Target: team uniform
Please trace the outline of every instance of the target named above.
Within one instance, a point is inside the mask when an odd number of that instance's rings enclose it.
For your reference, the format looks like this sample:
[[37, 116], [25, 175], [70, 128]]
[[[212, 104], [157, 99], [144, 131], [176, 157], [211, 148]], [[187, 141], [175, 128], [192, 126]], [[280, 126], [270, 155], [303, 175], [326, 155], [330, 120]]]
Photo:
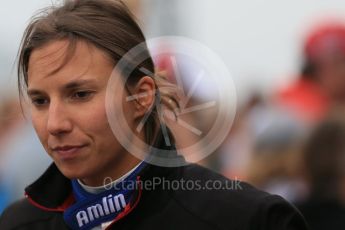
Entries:
[[[77, 180], [71, 180], [63, 176], [53, 163], [38, 180], [26, 188], [26, 198], [15, 203], [5, 210], [0, 220], [0, 229], [5, 230], [31, 230], [98, 229], [124, 229], [128, 230], [141, 229], [141, 230], [166, 229], [230, 230], [254, 229], [271, 230], [302, 230], [307, 229], [304, 219], [296, 209], [279, 196], [272, 195], [258, 190], [245, 182], [232, 181], [203, 167], [194, 164], [178, 167], [161, 167], [142, 162], [116, 184], [98, 192], [92, 191]], [[212, 183], [216, 184], [217, 188], [211, 187]]]

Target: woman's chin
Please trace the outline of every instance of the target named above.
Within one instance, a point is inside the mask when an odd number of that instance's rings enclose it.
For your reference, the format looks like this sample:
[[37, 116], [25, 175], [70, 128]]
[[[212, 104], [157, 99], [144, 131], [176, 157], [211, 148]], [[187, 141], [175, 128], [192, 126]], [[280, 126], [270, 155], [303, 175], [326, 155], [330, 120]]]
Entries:
[[86, 174], [85, 170], [79, 169], [78, 167], [74, 166], [74, 167], [67, 165], [57, 165], [58, 168], [61, 173], [66, 177], [70, 179], [78, 179], [83, 178], [85, 177], [87, 173]]

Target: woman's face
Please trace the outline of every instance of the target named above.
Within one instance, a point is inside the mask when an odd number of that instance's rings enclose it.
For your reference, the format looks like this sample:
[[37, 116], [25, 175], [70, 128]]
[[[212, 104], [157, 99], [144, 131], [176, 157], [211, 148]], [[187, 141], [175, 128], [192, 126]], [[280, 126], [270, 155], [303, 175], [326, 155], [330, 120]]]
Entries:
[[[74, 55], [71, 60], [58, 71], [54, 71], [63, 63], [68, 42], [64, 40], [51, 42], [32, 52], [29, 62], [28, 79], [28, 95], [31, 100], [31, 115], [33, 124], [38, 136], [46, 151], [52, 158], [61, 172], [67, 177], [81, 179], [87, 184], [96, 186], [103, 183], [104, 178], [111, 176], [116, 177], [116, 173], [120, 174], [123, 169], [128, 166], [128, 162], [137, 163], [131, 154], [126, 153], [113, 134], [107, 121], [105, 106], [105, 99], [107, 84], [113, 68], [113, 64], [102, 51], [94, 46], [82, 41], [78, 41]], [[130, 110], [131, 105], [127, 102], [125, 110]], [[129, 121], [132, 119], [128, 114]], [[122, 98], [120, 94], [117, 98]]]

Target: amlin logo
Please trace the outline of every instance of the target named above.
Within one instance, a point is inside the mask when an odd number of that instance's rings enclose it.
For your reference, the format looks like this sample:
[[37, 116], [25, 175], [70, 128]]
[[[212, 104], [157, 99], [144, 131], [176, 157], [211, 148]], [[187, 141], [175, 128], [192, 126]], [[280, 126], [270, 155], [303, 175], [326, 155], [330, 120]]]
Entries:
[[102, 198], [102, 202], [88, 207], [85, 209], [80, 211], [76, 214], [76, 218], [78, 222], [79, 227], [83, 227], [83, 226], [88, 224], [93, 221], [113, 213], [118, 212], [122, 210], [126, 207], [126, 202], [125, 198], [123, 194], [121, 194], [114, 196], [112, 195], [106, 196]]

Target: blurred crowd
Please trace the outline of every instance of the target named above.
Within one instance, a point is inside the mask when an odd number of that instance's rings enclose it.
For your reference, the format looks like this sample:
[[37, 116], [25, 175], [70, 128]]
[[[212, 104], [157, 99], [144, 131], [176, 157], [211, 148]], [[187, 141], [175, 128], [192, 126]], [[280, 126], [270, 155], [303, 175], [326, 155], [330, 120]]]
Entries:
[[24, 116], [19, 100], [15, 95], [2, 100], [0, 107], [0, 212], [11, 202], [24, 196], [24, 188], [40, 176], [48, 166], [51, 161], [45, 152], [38, 139], [30, 122], [30, 118]]
[[219, 151], [220, 166], [219, 171], [231, 178], [236, 177], [249, 182], [258, 187], [271, 193], [280, 195], [296, 205], [304, 215], [312, 229], [343, 229], [345, 225], [345, 108], [345, 23], [336, 21], [328, 21], [312, 28], [304, 43], [303, 58], [301, 65], [300, 74], [292, 84], [277, 89], [267, 97], [254, 92], [247, 103], [241, 107], [233, 128], [228, 137], [226, 142]]
[[[253, 91], [247, 101], [239, 105], [233, 126], [226, 139], [213, 155], [200, 163], [217, 171], [230, 178], [244, 180], [267, 192], [280, 195], [296, 205], [306, 218], [312, 229], [341, 229], [345, 227], [345, 181], [345, 24], [340, 21], [327, 21], [310, 29], [303, 46], [303, 60], [300, 64], [300, 71], [291, 84], [276, 88], [272, 93], [264, 94]], [[47, 168], [51, 161], [40, 144], [28, 119], [24, 117], [17, 97], [8, 97], [0, 102], [0, 212], [10, 202], [23, 196], [24, 187], [29, 184]], [[198, 141], [194, 139], [189, 142], [185, 130], [176, 128], [177, 136], [177, 143], [183, 146]], [[162, 56], [157, 65], [171, 79], [171, 63]], [[201, 121], [190, 115], [185, 115], [184, 119], [190, 123], [202, 123], [206, 126], [213, 121]]]

